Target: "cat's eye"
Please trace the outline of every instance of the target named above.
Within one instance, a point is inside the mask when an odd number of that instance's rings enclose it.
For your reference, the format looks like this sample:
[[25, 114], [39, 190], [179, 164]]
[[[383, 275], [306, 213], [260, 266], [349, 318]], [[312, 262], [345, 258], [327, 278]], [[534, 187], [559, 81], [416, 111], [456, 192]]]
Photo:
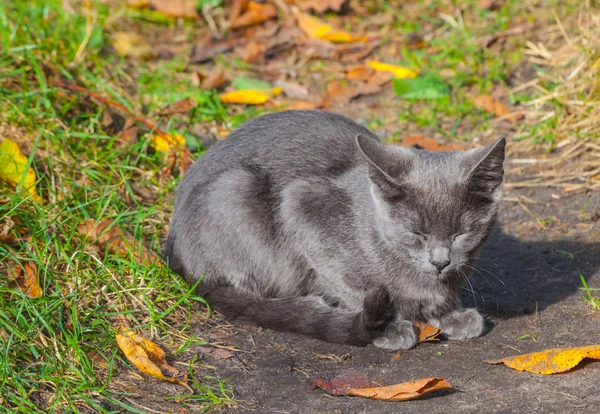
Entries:
[[421, 240], [426, 241], [427, 241], [427, 236], [419, 232], [413, 232], [413, 234], [421, 239]]
[[457, 240], [457, 238], [464, 235], [464, 233], [458, 233], [454, 235], [452, 240], [455, 241]]

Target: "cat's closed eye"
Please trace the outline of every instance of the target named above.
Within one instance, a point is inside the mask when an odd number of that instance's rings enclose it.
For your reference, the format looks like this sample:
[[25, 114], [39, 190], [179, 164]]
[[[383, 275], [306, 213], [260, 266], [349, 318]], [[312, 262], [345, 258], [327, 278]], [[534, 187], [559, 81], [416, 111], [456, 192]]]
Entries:
[[417, 237], [421, 240], [424, 241], [428, 241], [427, 236], [420, 232], [413, 232], [412, 234]]
[[452, 238], [452, 241], [455, 242], [467, 234], [464, 233], [459, 233], [455, 234]]

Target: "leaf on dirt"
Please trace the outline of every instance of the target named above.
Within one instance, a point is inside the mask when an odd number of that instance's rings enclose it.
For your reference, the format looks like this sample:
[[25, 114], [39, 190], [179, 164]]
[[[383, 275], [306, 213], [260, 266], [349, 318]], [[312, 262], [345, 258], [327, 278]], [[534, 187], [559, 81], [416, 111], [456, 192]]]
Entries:
[[151, 142], [156, 151], [161, 152], [167, 153], [173, 150], [180, 150], [185, 148], [185, 138], [181, 134], [175, 133], [164, 133], [162, 134], [156, 134], [151, 137]]
[[35, 185], [37, 179], [35, 171], [30, 166], [27, 170], [28, 158], [21, 153], [18, 144], [7, 138], [5, 138], [0, 145], [0, 179], [8, 183], [15, 188], [22, 182], [22, 187], [28, 191], [31, 195], [31, 199], [37, 203], [41, 203], [41, 199], [37, 193]]
[[506, 120], [511, 122], [515, 122], [523, 118], [523, 114], [517, 113], [511, 113], [510, 108], [500, 101], [488, 95], [482, 95], [476, 97], [472, 100], [473, 104], [477, 107], [483, 109], [487, 112], [493, 114]]
[[313, 10], [313, 11], [318, 13], [322, 13], [326, 11], [333, 11], [337, 12], [341, 11], [343, 7], [349, 3], [349, 0], [291, 0], [293, 1], [287, 0], [290, 3], [294, 4], [302, 10], [307, 11]]
[[538, 352], [504, 358], [497, 360], [486, 360], [485, 362], [492, 364], [500, 364], [502, 363], [515, 370], [547, 375], [552, 374], [565, 372], [577, 366], [583, 359], [587, 358], [600, 360], [600, 345], [591, 345], [587, 346], [570, 348], [559, 348], [549, 349]]
[[227, 359], [231, 358], [236, 355], [230, 351], [226, 349], [221, 348], [203, 347], [198, 347], [198, 352], [204, 355], [210, 356], [211, 358], [218, 359]]
[[129, 329], [122, 326], [116, 334], [116, 340], [119, 347], [123, 352], [129, 361], [130, 361], [139, 369], [146, 374], [174, 383], [185, 386], [193, 393], [193, 390], [187, 384], [185, 375], [180, 374], [178, 370], [166, 362], [166, 354], [162, 349], [152, 342], [144, 338], [139, 336]]
[[41, 289], [39, 282], [37, 271], [37, 266], [35, 263], [28, 261], [21, 264], [15, 263], [10, 266], [8, 278], [11, 283], [19, 287], [22, 292], [29, 298], [39, 298], [41, 295]]
[[285, 95], [291, 99], [302, 100], [307, 100], [310, 96], [308, 89], [301, 85], [293, 82], [279, 80], [275, 82], [275, 86], [280, 87]]
[[161, 115], [186, 114], [189, 114], [193, 108], [197, 107], [197, 103], [191, 98], [185, 98], [167, 105], [167, 106], [160, 110], [158, 114]]
[[149, 5], [152, 9], [164, 15], [174, 17], [180, 17], [194, 19], [198, 19], [197, 4], [198, 4], [197, 0], [150, 0]]
[[109, 220], [100, 220], [90, 219], [77, 226], [77, 231], [87, 239], [94, 243], [93, 247], [99, 255], [104, 256], [105, 251], [111, 254], [121, 257], [126, 257], [132, 251], [135, 259], [139, 262], [159, 263], [159, 259], [155, 254], [147, 249], [139, 243], [136, 243], [132, 235], [115, 225], [111, 227], [113, 222]]
[[232, 50], [240, 41], [235, 39], [225, 39], [227, 40], [214, 41], [210, 38], [205, 38], [195, 44], [192, 50], [190, 58], [190, 63], [203, 63], [211, 60], [218, 55]]
[[367, 38], [363, 36], [355, 36], [345, 31], [337, 30], [330, 25], [306, 13], [297, 11], [295, 14], [300, 29], [306, 33], [310, 37], [325, 40], [336, 43], [366, 42]]
[[327, 107], [336, 102], [344, 104], [359, 96], [377, 93], [381, 91], [381, 86], [375, 84], [363, 83], [352, 86], [344, 85], [340, 82], [331, 82], [328, 86], [321, 103], [323, 107]]
[[313, 110], [319, 108], [318, 104], [312, 102], [299, 100], [295, 100], [283, 105], [284, 110]]
[[318, 376], [311, 379], [311, 384], [312, 388], [320, 388], [329, 394], [337, 396], [348, 395], [349, 390], [355, 388], [360, 388], [378, 386], [383, 386], [385, 383], [380, 379], [373, 376], [374, 375], [352, 370], [348, 370], [322, 376]]
[[465, 148], [457, 143], [441, 144], [436, 139], [432, 138], [428, 138], [421, 134], [416, 134], [405, 137], [402, 142], [402, 146], [406, 146], [413, 147], [420, 149], [424, 149], [430, 151], [447, 151], [460, 150]]
[[419, 342], [438, 341], [439, 339], [439, 335], [443, 332], [440, 329], [420, 321], [415, 323], [415, 327], [419, 330]]
[[381, 71], [388, 72], [392, 73], [397, 79], [410, 78], [415, 78], [418, 74], [414, 71], [408, 68], [403, 67], [389, 64], [377, 61], [367, 60], [366, 62], [367, 66], [377, 71]]
[[221, 102], [226, 103], [244, 104], [253, 105], [263, 104], [268, 101], [272, 97], [282, 92], [280, 88], [273, 88], [269, 90], [259, 89], [253, 89], [237, 90], [221, 94], [220, 96]]
[[432, 75], [422, 77], [399, 79], [394, 79], [394, 90], [397, 96], [404, 99], [411, 100], [434, 100], [444, 98], [449, 95], [449, 89], [445, 82], [438, 76]]
[[138, 136], [139, 129], [136, 122], [134, 118], [127, 118], [124, 123], [123, 128], [117, 135], [117, 139], [121, 145], [125, 145], [129, 144], [134, 143]]
[[269, 4], [258, 3], [253, 1], [243, 0], [234, 0], [231, 5], [230, 20], [230, 29], [237, 29], [266, 21], [274, 18], [278, 15], [275, 7]]
[[136, 34], [125, 32], [116, 32], [111, 37], [111, 43], [117, 53], [121, 56], [126, 56], [144, 59], [150, 59], [155, 56], [154, 52], [149, 44], [141, 37]]
[[444, 379], [440, 378], [425, 378], [419, 380], [382, 387], [358, 388], [353, 388], [348, 391], [348, 395], [379, 400], [392, 401], [406, 401], [420, 398], [429, 393], [442, 389], [450, 389], [454, 388]]
[[271, 90], [272, 86], [268, 83], [264, 81], [258, 79], [242, 76], [240, 76], [233, 80], [232, 85], [234, 89], [239, 90]]
[[199, 85], [202, 89], [207, 90], [218, 89], [226, 83], [227, 81], [225, 74], [223, 70], [219, 68], [215, 68], [212, 72], [199, 83]]
[[362, 66], [357, 66], [353, 68], [348, 71], [346, 76], [348, 80], [364, 81], [368, 81], [375, 73], [375, 69], [360, 65]]
[[255, 62], [262, 58], [266, 50], [266, 46], [252, 39], [243, 46], [238, 46], [234, 51], [235, 55], [246, 62], [251, 63]]

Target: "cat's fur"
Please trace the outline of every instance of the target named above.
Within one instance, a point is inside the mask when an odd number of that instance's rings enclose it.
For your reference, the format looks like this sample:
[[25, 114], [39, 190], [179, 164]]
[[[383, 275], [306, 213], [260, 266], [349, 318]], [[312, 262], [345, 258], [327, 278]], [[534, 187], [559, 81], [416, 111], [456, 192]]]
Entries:
[[474, 309], [463, 309], [459, 298], [464, 276], [470, 272], [470, 263], [488, 236], [495, 222], [503, 177], [504, 137], [487, 147], [461, 152], [432, 152], [383, 145], [371, 131], [342, 116], [319, 111], [290, 111], [267, 115], [252, 120], [218, 144], [192, 166], [180, 184], [165, 251], [170, 267], [192, 283], [205, 275], [198, 290], [217, 309], [231, 319], [246, 320], [268, 328], [296, 332], [332, 342], [356, 345], [372, 343], [381, 348], [402, 349], [415, 345], [416, 337], [412, 321], [421, 319], [441, 328], [450, 339], [465, 339], [483, 334], [484, 318]]

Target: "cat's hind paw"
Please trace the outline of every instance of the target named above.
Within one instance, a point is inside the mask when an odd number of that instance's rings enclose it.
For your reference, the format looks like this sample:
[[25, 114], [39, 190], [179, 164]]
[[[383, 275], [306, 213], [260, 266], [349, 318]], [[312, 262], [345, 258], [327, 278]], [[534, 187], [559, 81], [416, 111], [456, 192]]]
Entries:
[[379, 348], [391, 350], [408, 349], [414, 347], [417, 342], [417, 336], [412, 322], [405, 320], [397, 321], [389, 325], [382, 336], [373, 341], [373, 345]]

